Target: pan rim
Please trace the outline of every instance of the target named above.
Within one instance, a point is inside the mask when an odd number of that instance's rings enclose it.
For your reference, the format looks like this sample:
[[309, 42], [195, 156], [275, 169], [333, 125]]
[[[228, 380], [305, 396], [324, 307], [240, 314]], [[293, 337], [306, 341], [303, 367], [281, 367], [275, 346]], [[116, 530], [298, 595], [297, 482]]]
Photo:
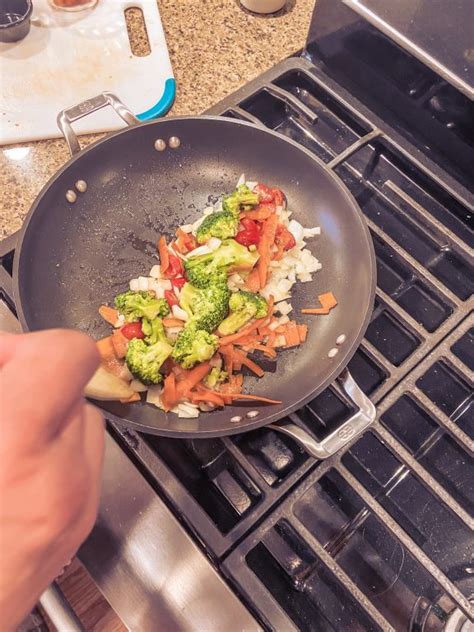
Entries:
[[[13, 263], [13, 292], [18, 318], [23, 331], [31, 331], [24, 312], [21, 296], [19, 273], [22, 257], [23, 244], [31, 221], [44, 196], [49, 189], [69, 168], [73, 164], [85, 155], [110, 139], [120, 135], [130, 133], [136, 128], [156, 126], [190, 120], [202, 120], [248, 127], [275, 137], [302, 152], [324, 172], [334, 183], [347, 200], [359, 221], [366, 244], [371, 284], [366, 303], [361, 311], [365, 315], [361, 319], [357, 334], [349, 345], [334, 360], [333, 366], [328, 372], [326, 377], [307, 395], [287, 406], [280, 407], [272, 413], [253, 420], [246, 419], [232, 428], [217, 430], [180, 431], [164, 428], [158, 428], [120, 417], [103, 409], [99, 404], [95, 403], [103, 412], [107, 419], [121, 426], [160, 436], [166, 436], [172, 438], [210, 438], [238, 434], [274, 423], [299, 409], [314, 398], [335, 381], [354, 355], [367, 328], [372, 313], [376, 290], [376, 261], [374, 247], [370, 232], [361, 209], [354, 197], [340, 178], [321, 160], [310, 151], [298, 143], [278, 132], [246, 121], [213, 115], [185, 115], [150, 121], [127, 127], [108, 134], [92, 143], [70, 158], [46, 183], [39, 192], [26, 216], [20, 231]], [[242, 406], [243, 411], [248, 410], [248, 406]]]

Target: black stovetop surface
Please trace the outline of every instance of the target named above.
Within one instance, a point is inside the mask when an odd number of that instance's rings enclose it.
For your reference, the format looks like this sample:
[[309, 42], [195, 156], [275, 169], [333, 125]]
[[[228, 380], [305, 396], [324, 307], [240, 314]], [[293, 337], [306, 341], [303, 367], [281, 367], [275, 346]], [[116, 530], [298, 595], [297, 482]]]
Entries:
[[[472, 559], [472, 516], [474, 493], [472, 387], [474, 323], [472, 317], [472, 209], [467, 200], [450, 186], [451, 176], [374, 115], [307, 60], [295, 57], [278, 65], [213, 108], [212, 113], [250, 120], [274, 129], [303, 144], [338, 174], [361, 205], [374, 241], [378, 270], [376, 305], [365, 337], [349, 366], [352, 375], [377, 406], [378, 418], [372, 429], [343, 452], [323, 462], [316, 462], [289, 438], [265, 428], [246, 434], [211, 440], [177, 440], [143, 435], [118, 427], [111, 428], [142, 472], [198, 541], [211, 560], [265, 627], [277, 630], [447, 630], [474, 594], [474, 565]], [[330, 387], [296, 414], [297, 421], [321, 440], [352, 413], [336, 389]], [[9, 279], [15, 239], [2, 243], [0, 281], [4, 301], [14, 310]]]

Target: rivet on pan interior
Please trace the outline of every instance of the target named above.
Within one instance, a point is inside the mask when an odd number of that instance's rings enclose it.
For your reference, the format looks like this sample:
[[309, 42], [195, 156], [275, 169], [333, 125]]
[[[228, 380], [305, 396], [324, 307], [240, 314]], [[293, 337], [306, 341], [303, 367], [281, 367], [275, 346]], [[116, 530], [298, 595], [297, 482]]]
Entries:
[[162, 139], [157, 139], [154, 144], [154, 146], [155, 150], [160, 151], [164, 151], [166, 148], [166, 142]]
[[233, 423], [237, 423], [242, 421], [242, 417], [240, 416], [235, 416], [230, 419], [230, 421]]
[[255, 418], [259, 415], [259, 411], [255, 410], [254, 410], [247, 412], [246, 415], [247, 418]]
[[329, 350], [328, 355], [329, 358], [332, 358], [336, 356], [339, 350], [338, 349], [334, 347]]
[[337, 345], [341, 345], [345, 342], [346, 338], [346, 335], [344, 334], [342, 334], [337, 337], [336, 342]]
[[75, 188], [81, 193], [85, 193], [87, 189], [87, 185], [86, 181], [82, 180], [78, 180], [75, 184]]
[[169, 144], [170, 148], [175, 149], [179, 147], [181, 143], [180, 139], [178, 137], [174, 136], [171, 136], [169, 140]]
[[68, 202], [73, 203], [77, 200], [77, 196], [75, 192], [72, 190], [68, 190], [65, 195], [66, 198]]

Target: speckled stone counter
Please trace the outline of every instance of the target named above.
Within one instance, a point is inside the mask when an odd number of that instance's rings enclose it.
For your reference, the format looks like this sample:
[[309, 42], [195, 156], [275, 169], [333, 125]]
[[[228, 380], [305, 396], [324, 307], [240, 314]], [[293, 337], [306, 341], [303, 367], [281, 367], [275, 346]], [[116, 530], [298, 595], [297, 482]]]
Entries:
[[[158, 0], [172, 64], [177, 82], [177, 97], [171, 113], [177, 115], [201, 112], [256, 76], [303, 46], [315, 0], [288, 0], [285, 10], [271, 16], [257, 16], [242, 9], [238, 0]], [[0, 155], [0, 239], [19, 229], [31, 204], [43, 185], [69, 157], [65, 142], [59, 139], [4, 147]], [[87, 144], [100, 136], [82, 137], [81, 142]]]

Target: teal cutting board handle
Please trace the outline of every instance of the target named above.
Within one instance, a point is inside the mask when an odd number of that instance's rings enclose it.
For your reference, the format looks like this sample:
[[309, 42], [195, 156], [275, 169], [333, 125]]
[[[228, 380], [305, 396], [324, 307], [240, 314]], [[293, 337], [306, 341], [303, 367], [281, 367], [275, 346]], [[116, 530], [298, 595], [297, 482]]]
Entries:
[[169, 111], [172, 106], [176, 96], [176, 82], [174, 78], [168, 78], [165, 82], [164, 90], [158, 102], [147, 110], [141, 113], [137, 114], [137, 118], [142, 121], [146, 121], [163, 116]]

